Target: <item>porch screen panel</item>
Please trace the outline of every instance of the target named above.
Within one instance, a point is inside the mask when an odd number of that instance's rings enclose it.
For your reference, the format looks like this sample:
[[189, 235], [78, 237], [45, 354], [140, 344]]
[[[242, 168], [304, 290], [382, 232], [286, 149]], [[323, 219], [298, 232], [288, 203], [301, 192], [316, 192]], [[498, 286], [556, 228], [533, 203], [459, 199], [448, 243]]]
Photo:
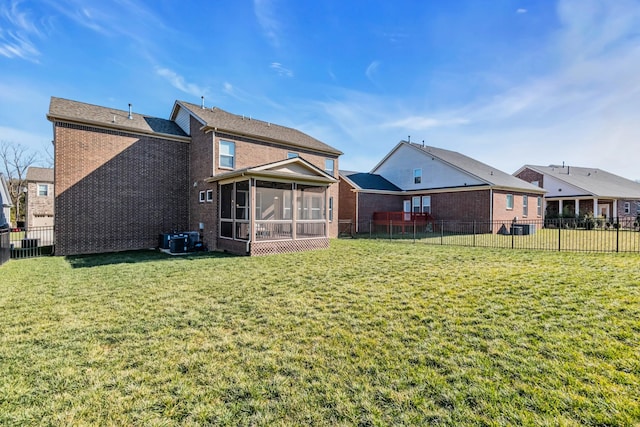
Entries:
[[292, 238], [292, 214], [293, 184], [256, 180], [256, 227], [255, 236], [256, 240], [284, 240]]
[[233, 238], [233, 219], [232, 215], [233, 211], [233, 195], [234, 183], [226, 184], [220, 186], [220, 237]]
[[296, 194], [296, 205], [297, 213], [296, 236], [299, 238], [327, 237], [326, 220], [326, 187], [306, 185], [298, 184]]

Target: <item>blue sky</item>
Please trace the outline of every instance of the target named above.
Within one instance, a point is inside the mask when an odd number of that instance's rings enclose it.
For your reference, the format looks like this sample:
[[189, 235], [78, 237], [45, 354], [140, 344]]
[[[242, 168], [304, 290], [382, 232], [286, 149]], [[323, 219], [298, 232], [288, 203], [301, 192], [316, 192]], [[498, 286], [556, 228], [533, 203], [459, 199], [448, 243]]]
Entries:
[[203, 94], [207, 105], [301, 130], [343, 151], [340, 169], [368, 171], [403, 138], [461, 152], [511, 174], [525, 163], [547, 165], [552, 163], [596, 167], [633, 179], [640, 179], [640, 0], [458, 0], [454, 1], [364, 0], [218, 0], [214, 1], [124, 0], [0, 0], [0, 140], [17, 142], [42, 151], [52, 138], [52, 129], [45, 117], [51, 95], [126, 110], [129, 102], [136, 112], [167, 118], [176, 99], [199, 103]]

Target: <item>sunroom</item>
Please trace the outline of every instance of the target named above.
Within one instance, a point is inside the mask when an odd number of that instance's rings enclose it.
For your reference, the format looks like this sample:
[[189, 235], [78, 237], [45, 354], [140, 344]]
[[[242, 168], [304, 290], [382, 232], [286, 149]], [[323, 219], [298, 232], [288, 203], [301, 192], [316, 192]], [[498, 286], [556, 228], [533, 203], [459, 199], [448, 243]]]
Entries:
[[293, 158], [275, 163], [228, 172], [206, 180], [218, 183], [218, 228], [217, 247], [228, 252], [245, 255], [261, 255], [309, 250], [329, 247], [329, 224], [333, 216], [333, 200], [328, 191], [330, 185], [338, 181], [333, 177], [301, 158]]

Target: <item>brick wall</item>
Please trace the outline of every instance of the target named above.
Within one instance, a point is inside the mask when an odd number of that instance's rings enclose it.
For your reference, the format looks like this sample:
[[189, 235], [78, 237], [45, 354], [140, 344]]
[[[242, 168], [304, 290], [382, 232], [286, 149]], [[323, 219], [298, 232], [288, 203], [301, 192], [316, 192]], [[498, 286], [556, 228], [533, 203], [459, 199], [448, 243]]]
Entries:
[[490, 219], [490, 190], [476, 190], [472, 191], [452, 192], [431, 194], [431, 213], [434, 218], [438, 220], [477, 221], [486, 221]]
[[[217, 250], [218, 219], [218, 189], [216, 183], [206, 183], [205, 179], [211, 177], [213, 173], [213, 160], [214, 156], [213, 143], [213, 133], [204, 133], [198, 130], [201, 126], [200, 122], [191, 117], [190, 127], [192, 135], [190, 146], [190, 174], [188, 191], [189, 195], [189, 229], [193, 231], [200, 231], [202, 240], [209, 250]], [[212, 190], [212, 201], [206, 201], [206, 196], [208, 190]], [[206, 202], [200, 202], [200, 192], [204, 192]], [[199, 229], [201, 223], [205, 227], [201, 230]]]
[[338, 218], [341, 220], [351, 220], [355, 225], [356, 219], [356, 193], [352, 191], [353, 187], [348, 183], [344, 180], [341, 179], [339, 183], [339, 205]]
[[544, 188], [544, 175], [528, 168], [526, 168], [515, 176], [527, 182], [531, 183], [538, 180], [538, 185], [540, 188]]
[[[53, 226], [54, 212], [54, 184], [49, 182], [30, 182], [26, 185], [28, 190], [27, 197], [27, 228], [47, 226], [48, 227]], [[38, 194], [38, 186], [41, 184], [48, 186], [48, 193], [45, 197]]]
[[183, 230], [188, 226], [188, 155], [189, 143], [153, 137], [56, 122], [54, 126], [55, 150], [55, 198], [56, 254], [65, 255], [107, 252], [157, 247], [158, 234], [176, 229]]
[[[215, 145], [215, 149], [213, 153], [213, 168], [215, 174], [220, 174], [225, 172], [229, 172], [229, 169], [221, 169], [219, 166], [218, 150], [220, 140], [230, 141], [235, 143], [235, 169], [240, 169], [267, 164], [287, 159], [288, 152], [295, 152], [302, 158], [322, 170], [325, 168], [325, 160], [329, 158], [334, 160], [334, 177], [338, 179], [339, 162], [337, 156], [324, 155], [301, 149], [295, 149], [274, 143], [220, 133], [216, 133], [214, 137]], [[329, 237], [338, 237], [339, 191], [339, 184], [335, 183], [328, 188], [329, 196], [333, 198], [333, 202], [334, 216], [333, 220], [329, 225]], [[195, 128], [192, 126], [192, 134], [196, 133]], [[210, 170], [205, 177], [211, 176]]]
[[398, 212], [403, 210], [403, 201], [406, 197], [399, 195], [389, 195], [365, 193], [359, 193], [358, 198], [358, 210], [359, 222], [365, 224], [373, 218], [373, 212]]

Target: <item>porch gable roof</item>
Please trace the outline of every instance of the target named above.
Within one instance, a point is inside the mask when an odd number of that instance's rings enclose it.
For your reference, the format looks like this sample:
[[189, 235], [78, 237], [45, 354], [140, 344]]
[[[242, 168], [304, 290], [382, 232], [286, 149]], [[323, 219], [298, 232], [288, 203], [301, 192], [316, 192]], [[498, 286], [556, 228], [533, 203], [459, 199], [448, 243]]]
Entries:
[[205, 179], [206, 182], [218, 182], [224, 180], [245, 176], [250, 177], [263, 177], [267, 179], [283, 179], [288, 181], [307, 182], [329, 185], [338, 181], [335, 178], [302, 158], [298, 157], [275, 162], [236, 170], [227, 172]]

